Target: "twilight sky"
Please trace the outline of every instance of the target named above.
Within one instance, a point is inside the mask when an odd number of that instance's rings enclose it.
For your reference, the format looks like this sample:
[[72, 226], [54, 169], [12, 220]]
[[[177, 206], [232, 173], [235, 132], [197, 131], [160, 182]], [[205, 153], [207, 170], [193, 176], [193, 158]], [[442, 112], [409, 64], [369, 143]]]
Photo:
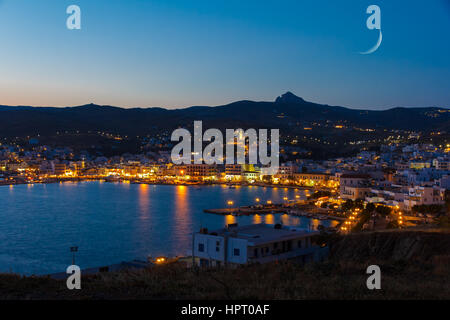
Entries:
[[[286, 91], [291, 91], [309, 101], [365, 109], [383, 109], [396, 106], [437, 106], [450, 107], [450, 0], [411, 0], [407, 1], [355, 0], [332, 1], [288, 0], [52, 0], [0, 0], [0, 105], [69, 106], [89, 103], [106, 104], [127, 107], [182, 107], [194, 105], [218, 105], [244, 99], [271, 101]], [[376, 43], [379, 31], [366, 28], [366, 8], [374, 3], [381, 8], [381, 26], [383, 41], [377, 52], [362, 56], [358, 52], [367, 50]], [[82, 14], [82, 30], [67, 30], [66, 25], [66, 8], [73, 3], [80, 6]]]

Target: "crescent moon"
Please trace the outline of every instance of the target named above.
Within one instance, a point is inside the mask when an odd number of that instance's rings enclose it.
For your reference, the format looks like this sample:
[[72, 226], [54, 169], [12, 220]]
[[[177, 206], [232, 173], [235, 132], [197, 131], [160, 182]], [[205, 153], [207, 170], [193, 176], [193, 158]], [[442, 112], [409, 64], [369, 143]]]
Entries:
[[378, 49], [381, 44], [382, 40], [382, 32], [380, 28], [379, 33], [379, 35], [377, 43], [370, 49], [364, 52], [360, 52], [360, 54], [370, 54], [374, 52]]

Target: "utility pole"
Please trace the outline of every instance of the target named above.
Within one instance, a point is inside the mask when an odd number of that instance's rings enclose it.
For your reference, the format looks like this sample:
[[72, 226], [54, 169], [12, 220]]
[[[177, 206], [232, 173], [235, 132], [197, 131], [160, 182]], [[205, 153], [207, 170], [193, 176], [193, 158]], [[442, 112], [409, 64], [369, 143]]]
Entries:
[[72, 252], [72, 265], [75, 265], [75, 254], [78, 250], [78, 247], [76, 246], [72, 246], [74, 247], [70, 247], [70, 252]]
[[195, 258], [194, 253], [195, 237], [195, 229], [192, 234], [192, 268], [196, 267], [195, 266]]

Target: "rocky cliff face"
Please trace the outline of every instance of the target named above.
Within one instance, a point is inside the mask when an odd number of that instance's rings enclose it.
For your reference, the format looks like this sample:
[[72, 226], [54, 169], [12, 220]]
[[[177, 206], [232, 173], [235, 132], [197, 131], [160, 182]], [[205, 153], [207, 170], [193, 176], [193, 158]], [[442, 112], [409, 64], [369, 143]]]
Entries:
[[379, 261], [396, 260], [419, 261], [425, 262], [430, 261], [435, 258], [447, 258], [450, 262], [450, 232], [422, 232], [401, 231], [397, 232], [379, 232], [355, 234], [343, 237], [335, 241], [330, 244], [330, 258], [337, 261], [342, 260], [349, 260], [362, 262], [369, 261]]

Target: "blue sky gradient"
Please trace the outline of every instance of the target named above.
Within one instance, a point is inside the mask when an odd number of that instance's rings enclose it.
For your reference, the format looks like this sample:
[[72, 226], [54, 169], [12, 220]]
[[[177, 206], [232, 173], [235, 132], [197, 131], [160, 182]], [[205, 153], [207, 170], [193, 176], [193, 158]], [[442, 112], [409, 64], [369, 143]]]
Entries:
[[[194, 105], [218, 105], [242, 99], [273, 101], [277, 95], [289, 90], [309, 101], [365, 109], [384, 109], [397, 106], [450, 106], [450, 5], [448, 0], [414, 1], [374, 1], [224, 0], [182, 0], [160, 1], [128, 0], [0, 0], [0, 104], [47, 106], [79, 105], [91, 102], [126, 107], [182, 107]], [[369, 55], [359, 55], [377, 42], [378, 31], [366, 29], [366, 7], [372, 4], [380, 6], [383, 41], [378, 51]], [[72, 4], [80, 5], [82, 13], [82, 30], [66, 29], [66, 8]]]

